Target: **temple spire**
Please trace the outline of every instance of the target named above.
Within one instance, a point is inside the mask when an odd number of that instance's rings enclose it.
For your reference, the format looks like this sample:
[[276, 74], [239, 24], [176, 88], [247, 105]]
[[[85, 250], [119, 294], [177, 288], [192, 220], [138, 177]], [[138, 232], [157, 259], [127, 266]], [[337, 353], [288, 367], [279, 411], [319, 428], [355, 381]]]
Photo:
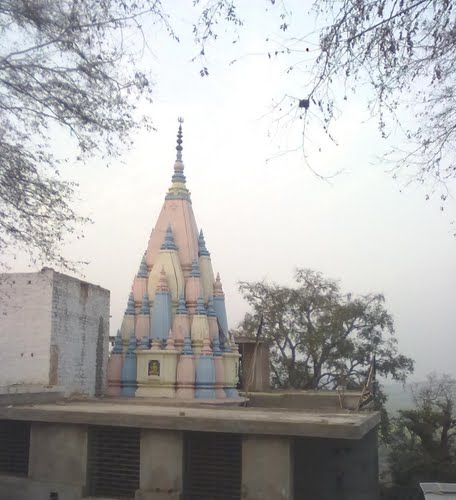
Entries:
[[213, 286], [214, 296], [219, 296], [224, 297], [224, 294], [222, 285], [219, 272], [218, 274], [217, 272], [216, 279]]
[[148, 315], [150, 312], [150, 305], [148, 296], [147, 292], [145, 292], [143, 298], [141, 307], [140, 312], [140, 314], [143, 314]]
[[186, 179], [184, 173], [184, 164], [182, 160], [182, 154], [183, 146], [182, 148], [183, 138], [182, 128], [183, 118], [178, 118], [179, 124], [177, 138], [176, 153], [176, 159], [174, 163], [174, 172], [172, 178], [172, 183], [165, 198], [167, 200], [185, 200], [190, 201], [190, 193], [186, 186]]
[[192, 207], [190, 192], [187, 187], [183, 158], [183, 120], [179, 117], [176, 143], [168, 145], [171, 163], [174, 156], [174, 167], [170, 173], [172, 177], [161, 211], [148, 243], [146, 253], [136, 271], [121, 328], [110, 356], [107, 372], [109, 394], [144, 397], [196, 399], [203, 403], [208, 399], [239, 398], [236, 390], [240, 355], [229, 339], [229, 334], [224, 292], [219, 275], [215, 276], [210, 254], [203, 231], [199, 231]]
[[203, 231], [201, 228], [199, 235], [198, 242], [199, 252], [199, 256], [206, 256], [210, 257], [210, 254], [207, 249], [205, 240], [203, 232]]
[[178, 117], [179, 127], [177, 137], [177, 144], [176, 149], [177, 153], [176, 157], [176, 161], [182, 162], [182, 152], [183, 148], [182, 146], [183, 140], [182, 125], [183, 121], [184, 121], [182, 117]]
[[192, 262], [191, 277], [197, 277], [199, 278], [201, 276], [200, 271], [199, 265], [197, 260], [195, 258]]
[[134, 299], [133, 294], [131, 291], [128, 298], [127, 307], [125, 313], [125, 314], [130, 315], [135, 315], [135, 303]]
[[142, 278], [147, 278], [148, 276], [147, 266], [146, 261], [145, 254], [144, 254], [141, 261], [137, 275], [137, 277]]
[[172, 178], [172, 184], [185, 184], [186, 180], [184, 173], [184, 165], [182, 159], [182, 152], [183, 148], [182, 145], [183, 141], [183, 137], [182, 128], [183, 118], [179, 118], [179, 127], [177, 137], [176, 156], [176, 160], [174, 166], [174, 172]]
[[166, 232], [165, 237], [164, 243], [161, 245], [160, 249], [163, 250], [177, 250], [177, 247], [175, 243], [171, 225], [168, 225]]

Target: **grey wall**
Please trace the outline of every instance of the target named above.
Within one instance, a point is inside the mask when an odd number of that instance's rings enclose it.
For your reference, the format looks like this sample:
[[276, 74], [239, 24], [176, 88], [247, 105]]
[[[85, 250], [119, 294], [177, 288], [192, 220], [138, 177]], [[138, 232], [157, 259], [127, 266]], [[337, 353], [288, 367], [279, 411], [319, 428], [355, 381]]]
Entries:
[[7, 500], [49, 500], [51, 492], [57, 493], [60, 500], [80, 500], [83, 496], [86, 481], [87, 463], [87, 430], [86, 426], [67, 424], [33, 423], [31, 427], [29, 463], [28, 477], [19, 477], [0, 475], [0, 498]]
[[141, 456], [140, 473], [140, 490], [136, 493], [135, 500], [180, 500], [183, 486], [183, 432], [174, 431], [143, 429], [141, 433], [140, 456]]
[[108, 290], [102, 288], [59, 273], [53, 273], [52, 320], [52, 329], [50, 351], [50, 378], [52, 383], [64, 387], [67, 393], [76, 392], [93, 395], [102, 393], [106, 383], [106, 371], [108, 356], [109, 332], [110, 295]]
[[292, 438], [287, 436], [242, 435], [242, 500], [292, 500], [292, 476], [293, 472], [292, 461]]
[[294, 445], [294, 484], [295, 500], [377, 500], [379, 496], [378, 483], [378, 459], [376, 430], [372, 430], [360, 440], [352, 440], [312, 438], [296, 438]]
[[[344, 440], [313, 438], [297, 438], [278, 436], [242, 435], [242, 472], [241, 499], [249, 500], [378, 500], [378, 473], [376, 431], [371, 431], [361, 440]], [[32, 423], [28, 477], [20, 478], [0, 475], [0, 499], [19, 500], [49, 500], [50, 491], [59, 493], [59, 500], [76, 500], [83, 496], [88, 478], [87, 465], [87, 426], [68, 424]], [[179, 500], [182, 492], [183, 478], [183, 435], [180, 431], [142, 430], [141, 437], [140, 489], [136, 491], [136, 500]]]

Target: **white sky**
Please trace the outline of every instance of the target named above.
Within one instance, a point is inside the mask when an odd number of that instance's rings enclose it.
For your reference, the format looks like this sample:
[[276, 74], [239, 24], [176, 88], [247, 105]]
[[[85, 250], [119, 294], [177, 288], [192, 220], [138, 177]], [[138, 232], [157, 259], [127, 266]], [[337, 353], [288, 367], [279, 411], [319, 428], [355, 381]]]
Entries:
[[[158, 131], [137, 134], [133, 149], [108, 169], [95, 159], [85, 167], [69, 168], [65, 175], [80, 183], [80, 211], [94, 219], [95, 223], [86, 227], [84, 240], [71, 245], [66, 255], [91, 262], [81, 272], [87, 280], [111, 290], [111, 332], [119, 328], [132, 280], [169, 186], [175, 154], [176, 118], [181, 115], [185, 118], [183, 155], [186, 174], [198, 226], [203, 228], [215, 270], [220, 272], [226, 295], [230, 326], [234, 328], [248, 308], [237, 290], [237, 281], [265, 279], [291, 285], [294, 267], [308, 267], [340, 280], [344, 290], [359, 294], [381, 292], [385, 294], [388, 308], [394, 315], [401, 352], [416, 359], [416, 378], [420, 379], [430, 370], [446, 371], [454, 375], [456, 271], [456, 241], [450, 221], [456, 217], [456, 204], [451, 200], [445, 213], [439, 212], [437, 203], [424, 201], [425, 190], [414, 186], [401, 191], [401, 184], [391, 178], [377, 160], [389, 143], [380, 139], [374, 120], [368, 121], [362, 99], [354, 97], [334, 130], [340, 146], [332, 146], [323, 141], [321, 154], [312, 147], [309, 162], [321, 173], [344, 170], [331, 184], [318, 180], [303, 163], [302, 153], [291, 153], [265, 163], [280, 147], [295, 145], [298, 139], [288, 130], [274, 140], [267, 137], [273, 118], [267, 114], [272, 99], [284, 93], [298, 95], [304, 73], [287, 76], [283, 71], [286, 64], [271, 61], [265, 56], [246, 57], [232, 67], [227, 64], [236, 56], [260, 51], [277, 20], [260, 8], [266, 2], [255, 0], [243, 14], [247, 22], [239, 42], [232, 45], [233, 34], [224, 35], [209, 54], [210, 77], [200, 78], [198, 64], [190, 61], [195, 52], [191, 37], [190, 12], [179, 10], [177, 19], [182, 42], [178, 45], [160, 32], [148, 39], [153, 54], [146, 50], [142, 63], [153, 72], [155, 84], [155, 102], [148, 110]], [[21, 258], [13, 264], [13, 271], [30, 270]], [[299, 24], [301, 17], [295, 16], [297, 31], [309, 31], [313, 26]], [[320, 144], [320, 132], [310, 130], [310, 136]]]

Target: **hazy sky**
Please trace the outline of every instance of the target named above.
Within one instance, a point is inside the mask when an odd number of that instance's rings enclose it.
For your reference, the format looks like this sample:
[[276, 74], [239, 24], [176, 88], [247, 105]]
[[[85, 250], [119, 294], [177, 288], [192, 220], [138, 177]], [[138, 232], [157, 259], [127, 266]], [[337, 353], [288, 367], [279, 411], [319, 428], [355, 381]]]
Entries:
[[[190, 11], [176, 11], [182, 43], [176, 44], [163, 33], [149, 34], [148, 43], [152, 51], [145, 50], [142, 64], [152, 71], [155, 84], [155, 101], [148, 111], [158, 131], [138, 134], [132, 150], [108, 169], [95, 159], [85, 167], [69, 168], [64, 175], [80, 183], [80, 213], [91, 216], [96, 223], [85, 228], [85, 239], [72, 245], [65, 255], [91, 262], [81, 272], [87, 280], [111, 290], [111, 332], [119, 327], [131, 284], [170, 183], [174, 158], [178, 115], [185, 117], [183, 159], [198, 227], [203, 228], [215, 270], [222, 276], [231, 328], [237, 324], [248, 308], [237, 291], [238, 280], [267, 280], [291, 284], [294, 267], [309, 267], [341, 281], [342, 289], [358, 294], [383, 292], [395, 320], [401, 352], [416, 359], [416, 379], [434, 369], [455, 374], [456, 242], [450, 222], [456, 215], [456, 204], [451, 199], [445, 212], [439, 212], [438, 204], [424, 199], [425, 189], [412, 186], [401, 191], [403, 182], [393, 180], [376, 158], [388, 147], [379, 137], [375, 120], [369, 120], [361, 98], [353, 98], [335, 128], [338, 146], [328, 144], [317, 130], [310, 130], [309, 161], [321, 174], [343, 170], [330, 184], [318, 179], [305, 165], [301, 151], [266, 161], [278, 152], [278, 147], [293, 147], [300, 141], [295, 129], [287, 129], [277, 136], [267, 136], [274, 123], [268, 112], [272, 99], [287, 93], [298, 95], [304, 74], [286, 75], [286, 63], [275, 62], [263, 55], [244, 57], [234, 65], [227, 64], [235, 57], [263, 51], [264, 40], [278, 24], [263, 8], [265, 1], [255, 1], [243, 13], [248, 25], [237, 44], [232, 34], [224, 35], [209, 54], [210, 77], [200, 78], [198, 64], [190, 61], [195, 52], [191, 36]], [[303, 25], [296, 16], [294, 28], [299, 32], [312, 30], [313, 18], [308, 17]], [[30, 270], [20, 258], [12, 265], [15, 271]]]

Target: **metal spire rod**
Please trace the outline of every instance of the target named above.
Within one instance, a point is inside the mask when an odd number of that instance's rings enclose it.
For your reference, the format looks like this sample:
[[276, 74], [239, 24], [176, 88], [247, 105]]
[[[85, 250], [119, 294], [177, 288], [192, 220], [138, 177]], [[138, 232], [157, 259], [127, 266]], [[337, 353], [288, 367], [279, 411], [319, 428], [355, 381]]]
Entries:
[[179, 126], [177, 137], [177, 144], [176, 149], [177, 153], [176, 158], [177, 161], [182, 161], [182, 152], [183, 148], [182, 145], [183, 141], [182, 124], [185, 120], [181, 117], [178, 118]]

